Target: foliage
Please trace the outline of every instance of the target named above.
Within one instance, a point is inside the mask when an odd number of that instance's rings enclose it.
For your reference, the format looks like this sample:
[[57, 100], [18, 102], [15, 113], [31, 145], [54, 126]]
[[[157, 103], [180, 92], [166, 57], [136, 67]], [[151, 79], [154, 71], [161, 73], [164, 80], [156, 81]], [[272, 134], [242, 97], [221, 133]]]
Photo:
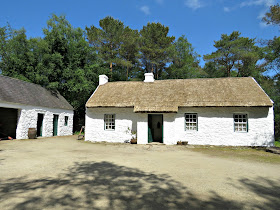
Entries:
[[166, 70], [167, 74], [167, 78], [172, 79], [178, 79], [193, 78], [200, 77], [201, 75], [201, 69], [199, 65], [199, 57], [200, 57], [194, 50], [194, 49], [185, 36], [182, 36], [178, 38], [178, 40], [172, 45], [171, 50], [171, 60], [172, 60], [171, 64]]
[[101, 58], [106, 62], [110, 64], [110, 71], [112, 76], [113, 70], [113, 64], [117, 64], [120, 63], [118, 52], [122, 43], [122, 38], [124, 31], [124, 23], [109, 16], [99, 21], [100, 29], [94, 26], [89, 27], [91, 28], [86, 27], [87, 34], [89, 41], [96, 49], [100, 57]]
[[[144, 79], [144, 72], [154, 72], [156, 79], [170, 79], [206, 77], [247, 76], [254, 76], [274, 102], [275, 124], [275, 132], [276, 138], [280, 138], [280, 86], [279, 82], [280, 56], [280, 37], [267, 41], [267, 45], [261, 48], [256, 45], [255, 39], [244, 37], [237, 31], [228, 34], [222, 34], [220, 40], [214, 42], [214, 46], [217, 50], [210, 54], [204, 56], [205, 65], [202, 69], [199, 64], [200, 57], [186, 37], [182, 36], [175, 41], [175, 37], [168, 35], [170, 29], [160, 23], [149, 23], [139, 31], [131, 29], [122, 22], [109, 16], [99, 21], [99, 28], [94, 26], [86, 27], [85, 31], [80, 28], [75, 28], [66, 20], [65, 16], [52, 15], [43, 31], [43, 37], [33, 38], [27, 38], [24, 28], [18, 30], [12, 29], [10, 24], [0, 28], [0, 73], [12, 77], [39, 84], [53, 91], [59, 91], [75, 109], [75, 130], [79, 130], [84, 123], [85, 103], [98, 84], [98, 75], [103, 74], [110, 76], [110, 81], [128, 80], [139, 81]], [[280, 25], [279, 4], [273, 6], [262, 20], [268, 24]], [[265, 69], [277, 69], [277, 73], [274, 78], [264, 77], [263, 73]]]
[[170, 61], [170, 53], [171, 47], [175, 37], [171, 36], [172, 37], [168, 36], [169, 28], [159, 23], [149, 23], [140, 30], [140, 49], [141, 55], [142, 65], [146, 73], [147, 72], [154, 72], [156, 79], [160, 79], [166, 65], [166, 63]]
[[39, 84], [53, 91], [59, 91], [74, 108], [75, 112], [75, 124], [78, 130], [79, 125], [78, 121], [83, 122], [85, 108], [84, 107], [86, 101], [92, 92], [97, 87], [98, 81], [98, 75], [106, 72], [100, 63], [95, 51], [91, 48], [86, 40], [84, 31], [80, 28], [73, 28], [70, 23], [66, 20], [64, 16], [59, 16], [53, 15], [47, 22], [47, 27], [43, 29], [44, 34], [44, 38], [33, 38], [27, 39], [25, 33], [25, 29], [17, 30], [13, 30], [8, 26], [1, 28], [1, 32], [0, 36], [1, 42], [1, 49], [0, 53], [1, 57], [0, 67], [2, 71], [2, 74]]
[[24, 80], [29, 82], [29, 78], [24, 74], [30, 75], [33, 70], [32, 62], [34, 58], [32, 54], [29, 51], [30, 46], [25, 33], [25, 29], [15, 30], [10, 27], [10, 25], [0, 28], [0, 68], [3, 75], [9, 76]]
[[[267, 71], [272, 69], [276, 70], [276, 75], [273, 77], [268, 79], [270, 85], [267, 85], [267, 83], [261, 82], [261, 84], [267, 92], [268, 94], [274, 102], [274, 111], [275, 117], [274, 115], [275, 125], [275, 136], [276, 140], [280, 141], [280, 84], [279, 80], [280, 76], [280, 37], [275, 37], [271, 40], [267, 40], [267, 44], [264, 48], [264, 55], [266, 67]], [[270, 11], [266, 13], [264, 19], [263, 17], [263, 21], [269, 24], [280, 26], [280, 8], [279, 4], [270, 7]]]
[[268, 70], [269, 69], [274, 69], [279, 75], [280, 71], [280, 37], [274, 37], [273, 39], [268, 41], [267, 44], [268, 45], [264, 48], [265, 52], [265, 58]]
[[270, 7], [270, 11], [266, 13], [262, 20], [268, 24], [279, 25], [280, 25], [280, 8], [279, 4], [275, 4], [277, 5], [273, 5]]
[[263, 77], [263, 78], [260, 82], [262, 86], [262, 87], [269, 96], [270, 96], [274, 103], [274, 110], [275, 136], [276, 140], [280, 140], [280, 83], [278, 79], [279, 76], [277, 76], [273, 78], [267, 77]]
[[[250, 39], [246, 37], [240, 37], [240, 32], [234, 30], [230, 35], [224, 34], [221, 35], [221, 39], [215, 42], [214, 47], [218, 48], [216, 51], [210, 54], [204, 56], [204, 60], [207, 61], [213, 62], [220, 66], [218, 69], [226, 71], [224, 75], [229, 77], [234, 75], [243, 77], [250, 76], [258, 77], [262, 72], [261, 68], [257, 66], [257, 62], [262, 58], [261, 50], [255, 44], [255, 39]], [[211, 66], [207, 66], [208, 68]]]
[[140, 57], [139, 48], [139, 33], [137, 30], [133, 30], [128, 27], [126, 27], [124, 31], [123, 37], [123, 41], [120, 50], [120, 57], [122, 61], [122, 65], [126, 67], [126, 77], [127, 81], [130, 77], [132, 77], [134, 72], [131, 71], [133, 70], [135, 71], [139, 65], [139, 55]]

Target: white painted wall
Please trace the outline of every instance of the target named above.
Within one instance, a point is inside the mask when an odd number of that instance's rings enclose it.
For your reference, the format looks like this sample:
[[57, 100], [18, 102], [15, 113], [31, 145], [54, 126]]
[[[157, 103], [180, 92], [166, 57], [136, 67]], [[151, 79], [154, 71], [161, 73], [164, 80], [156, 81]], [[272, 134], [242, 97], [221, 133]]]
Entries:
[[[202, 108], [179, 108], [179, 112], [173, 115], [168, 113], [164, 119], [165, 123], [164, 130], [164, 142], [167, 144], [174, 144], [178, 141], [187, 141], [191, 144], [204, 145], [250, 146], [272, 146], [274, 143], [274, 122], [273, 107], [211, 107], [206, 107]], [[233, 113], [243, 113], [248, 114], [248, 132], [242, 133], [234, 132]], [[185, 113], [198, 113], [198, 131], [185, 131], [184, 124], [185, 121], [184, 116]], [[169, 123], [174, 119], [175, 123]]]
[[[163, 142], [166, 144], [175, 144], [179, 141], [187, 141], [191, 144], [204, 145], [260, 146], [272, 146], [274, 143], [274, 130], [273, 107], [207, 107], [203, 107], [199, 108], [179, 108], [178, 113], [164, 113], [163, 116]], [[127, 131], [132, 130], [137, 130], [137, 138], [138, 144], [146, 144], [148, 141], [148, 113], [134, 113], [132, 108], [87, 108], [86, 113], [85, 141], [92, 141], [123, 142], [131, 139], [131, 134]], [[234, 132], [233, 113], [244, 113], [248, 114], [248, 122], [249, 128], [247, 133], [240, 133]], [[198, 113], [198, 131], [185, 131], [185, 121], [184, 117], [185, 113]], [[104, 130], [104, 114], [115, 114], [116, 118], [116, 127], [114, 131], [108, 131]]]
[[[43, 124], [43, 128], [42, 137], [48, 137], [53, 136], [53, 115], [55, 114], [59, 115], [58, 122], [58, 136], [72, 135], [73, 131], [73, 111], [71, 110], [55, 109], [51, 108], [39, 107], [35, 107], [24, 105], [12, 103], [5, 103], [1, 102], [0, 107], [18, 109], [18, 120], [16, 134], [17, 139], [28, 139], [28, 128], [37, 128], [37, 121], [38, 113], [44, 114]], [[66, 127], [64, 124], [65, 116], [68, 116], [68, 124]]]
[[[132, 138], [131, 131], [137, 131], [137, 121], [139, 114], [133, 112], [133, 108], [86, 108], [85, 131], [85, 141], [96, 141], [119, 142], [123, 142]], [[104, 130], [104, 114], [115, 114], [116, 119], [115, 120], [115, 130]]]

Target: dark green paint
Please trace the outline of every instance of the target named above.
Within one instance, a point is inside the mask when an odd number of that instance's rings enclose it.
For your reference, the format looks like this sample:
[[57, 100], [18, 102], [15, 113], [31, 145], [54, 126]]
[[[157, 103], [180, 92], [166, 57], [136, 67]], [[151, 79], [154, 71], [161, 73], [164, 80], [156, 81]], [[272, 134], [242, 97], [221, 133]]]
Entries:
[[59, 116], [58, 115], [54, 115], [53, 120], [53, 136], [57, 136], [58, 124], [58, 118]]

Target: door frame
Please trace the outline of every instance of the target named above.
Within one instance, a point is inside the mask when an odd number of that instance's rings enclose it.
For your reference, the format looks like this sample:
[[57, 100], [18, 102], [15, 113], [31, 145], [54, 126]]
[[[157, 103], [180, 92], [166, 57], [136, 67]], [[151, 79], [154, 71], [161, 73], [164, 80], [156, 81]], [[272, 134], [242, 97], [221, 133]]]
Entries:
[[150, 116], [152, 121], [152, 116], [159, 115], [157, 116], [161, 116], [162, 121], [161, 126], [162, 138], [160, 142], [161, 143], [165, 142], [164, 141], [164, 137], [163, 133], [164, 135], [163, 129], [164, 131], [164, 123], [163, 125], [164, 121], [163, 114], [159, 113], [150, 113], [149, 115], [148, 113], [147, 119], [148, 135], [148, 143], [150, 143], [154, 142], [152, 135], [152, 132], [149, 125], [149, 122]]
[[[37, 136], [43, 136], [43, 130], [44, 118], [44, 114], [42, 113], [37, 113]], [[38, 129], [39, 115], [42, 116], [41, 125], [39, 128], [39, 131]]]
[[59, 115], [57, 114], [53, 114], [53, 136], [57, 136], [58, 134], [58, 125]]

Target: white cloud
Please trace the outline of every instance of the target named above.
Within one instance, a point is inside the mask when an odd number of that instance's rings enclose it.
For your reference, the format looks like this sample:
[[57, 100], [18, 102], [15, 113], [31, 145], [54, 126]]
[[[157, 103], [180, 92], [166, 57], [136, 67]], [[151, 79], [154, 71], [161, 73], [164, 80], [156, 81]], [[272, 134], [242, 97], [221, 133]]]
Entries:
[[[275, 4], [275, 0], [249, 0], [242, 2], [240, 5], [240, 7], [244, 7], [248, 6], [246, 7], [253, 6], [262, 6], [266, 7], [262, 10], [260, 12], [257, 18], [260, 19], [262, 19], [265, 15], [266, 13], [269, 9], [269, 7]], [[264, 27], [264, 24], [262, 23], [260, 23], [261, 27]]]
[[185, 3], [186, 6], [194, 10], [198, 9], [205, 6], [204, 5], [200, 0], [186, 0]]
[[143, 6], [139, 9], [147, 15], [152, 14], [150, 12], [150, 8], [149, 7], [145, 5], [146, 6]]
[[[232, 7], [224, 7], [224, 12], [229, 12], [235, 10], [239, 8], [255, 6], [259, 6], [263, 8], [259, 13], [258, 17], [256, 18], [261, 20], [269, 10], [270, 6], [277, 4], [275, 0], [246, 0], [242, 2], [241, 3], [236, 5]], [[261, 21], [260, 23], [260, 27], [263, 28], [268, 26], [267, 24]]]
[[223, 8], [224, 12], [230, 12], [232, 10], [228, 7], [225, 7]]
[[159, 4], [163, 4], [164, 0], [157, 0], [155, 1]]
[[275, 4], [275, 0], [249, 0], [242, 2], [240, 5], [240, 7], [251, 6], [258, 6], [263, 5], [267, 7], [269, 7], [274, 4]]

